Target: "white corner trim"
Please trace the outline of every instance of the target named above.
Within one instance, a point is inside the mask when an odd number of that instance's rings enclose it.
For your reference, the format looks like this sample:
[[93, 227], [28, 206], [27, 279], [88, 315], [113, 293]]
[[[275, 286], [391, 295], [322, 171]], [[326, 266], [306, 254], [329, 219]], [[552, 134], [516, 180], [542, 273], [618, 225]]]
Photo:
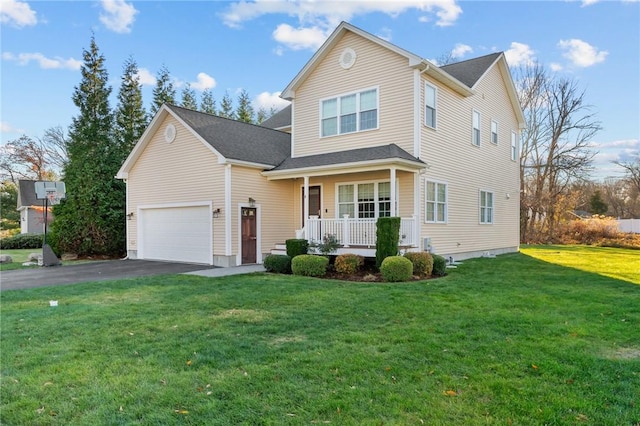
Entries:
[[224, 193], [225, 201], [224, 199], [225, 221], [225, 256], [232, 256], [232, 219], [231, 196], [231, 187], [232, 189], [231, 181], [232, 177], [231, 170], [231, 164], [227, 164], [224, 170]]

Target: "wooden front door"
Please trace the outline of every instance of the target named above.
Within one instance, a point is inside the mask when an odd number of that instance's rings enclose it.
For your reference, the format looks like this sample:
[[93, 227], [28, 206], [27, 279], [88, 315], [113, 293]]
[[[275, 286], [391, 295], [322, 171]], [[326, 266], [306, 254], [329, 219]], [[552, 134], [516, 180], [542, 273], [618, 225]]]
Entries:
[[256, 215], [256, 208], [241, 207], [241, 218], [242, 260], [242, 264], [253, 264], [257, 262], [257, 256], [256, 258], [257, 248]]
[[[321, 204], [321, 186], [309, 186], [309, 215], [313, 216], [317, 215], [320, 219], [322, 217]], [[304, 225], [304, 186], [302, 189], [302, 214], [303, 218], [302, 222]]]

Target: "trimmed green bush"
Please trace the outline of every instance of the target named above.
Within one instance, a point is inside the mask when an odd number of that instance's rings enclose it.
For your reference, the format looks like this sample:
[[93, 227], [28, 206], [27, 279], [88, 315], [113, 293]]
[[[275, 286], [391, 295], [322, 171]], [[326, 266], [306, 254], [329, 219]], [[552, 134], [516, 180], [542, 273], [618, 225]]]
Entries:
[[289, 239], [285, 241], [287, 255], [292, 259], [297, 256], [303, 254], [307, 254], [309, 245], [308, 241], [304, 239]]
[[432, 255], [433, 259], [433, 269], [432, 274], [435, 276], [445, 276], [446, 274], [446, 260], [444, 257], [437, 255]]
[[336, 272], [343, 274], [353, 274], [357, 272], [364, 264], [364, 257], [356, 254], [347, 253], [347, 254], [338, 255], [335, 260], [334, 265]]
[[401, 217], [379, 217], [376, 223], [376, 265], [379, 269], [384, 259], [389, 256], [396, 256], [398, 252], [399, 233], [401, 221]]
[[263, 264], [267, 272], [279, 273], [284, 274], [291, 274], [291, 257], [287, 255], [268, 255], [264, 260]]
[[318, 277], [323, 277], [326, 273], [329, 262], [328, 257], [304, 254], [294, 257], [291, 261], [291, 268], [294, 275]]
[[420, 276], [431, 276], [433, 269], [433, 259], [430, 253], [426, 252], [408, 252], [404, 254], [404, 257], [411, 261], [413, 265], [413, 275]]
[[28, 233], [30, 234], [19, 234], [12, 237], [0, 239], [0, 247], [3, 249], [30, 249], [41, 248], [43, 245], [43, 234]]
[[408, 281], [412, 278], [413, 268], [412, 262], [407, 258], [400, 256], [389, 256], [383, 260], [380, 269], [382, 276], [385, 281], [394, 282]]

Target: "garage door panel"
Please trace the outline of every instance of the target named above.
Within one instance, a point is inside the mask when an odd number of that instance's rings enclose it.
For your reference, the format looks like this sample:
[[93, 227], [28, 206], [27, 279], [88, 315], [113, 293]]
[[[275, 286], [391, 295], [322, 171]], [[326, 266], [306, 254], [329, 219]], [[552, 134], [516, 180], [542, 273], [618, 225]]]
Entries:
[[142, 258], [147, 259], [175, 261], [210, 264], [212, 259], [212, 244], [210, 211], [209, 206], [190, 206], [186, 207], [156, 208], [144, 209], [141, 212], [141, 224]]

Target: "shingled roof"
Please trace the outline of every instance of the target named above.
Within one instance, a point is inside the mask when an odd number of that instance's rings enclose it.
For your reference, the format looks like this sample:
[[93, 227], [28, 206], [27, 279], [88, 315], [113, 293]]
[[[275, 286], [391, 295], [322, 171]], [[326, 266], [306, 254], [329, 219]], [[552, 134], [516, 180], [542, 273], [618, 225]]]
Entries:
[[205, 141], [211, 145], [215, 150], [228, 159], [252, 163], [275, 166], [279, 164], [290, 155], [290, 134], [264, 127], [187, 109], [169, 104], [164, 104]]
[[498, 58], [503, 53], [499, 52], [480, 57], [445, 65], [440, 68], [470, 88], [472, 88]]
[[18, 200], [17, 207], [42, 206], [44, 201], [36, 199], [35, 184], [36, 181], [30, 180], [18, 180]]
[[292, 108], [290, 104], [266, 120], [261, 123], [261, 126], [266, 127], [273, 129], [279, 129], [286, 128], [291, 126], [291, 114]]
[[426, 164], [399, 147], [395, 144], [371, 147], [321, 154], [298, 157], [293, 158], [289, 157], [278, 166], [270, 171], [280, 171], [328, 166], [333, 165], [362, 163], [380, 160], [401, 160], [405, 162], [415, 163], [416, 167], [424, 167]]

